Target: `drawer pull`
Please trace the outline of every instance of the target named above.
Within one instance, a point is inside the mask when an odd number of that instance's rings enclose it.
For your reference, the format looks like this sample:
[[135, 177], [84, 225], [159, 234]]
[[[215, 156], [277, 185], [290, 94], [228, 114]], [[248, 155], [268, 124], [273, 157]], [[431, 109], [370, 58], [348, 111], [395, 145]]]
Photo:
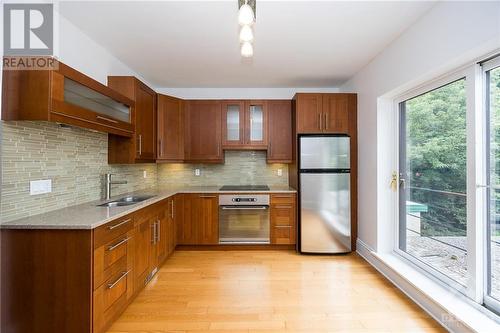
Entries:
[[201, 195], [198, 197], [203, 198], [216, 198], [216, 196], [212, 195]]
[[109, 230], [112, 230], [125, 224], [130, 222], [131, 220], [132, 219], [128, 219], [123, 221], [122, 222], [115, 225], [111, 226], [108, 227]]
[[100, 116], [96, 116], [97, 119], [106, 121], [117, 124], [118, 122], [118, 121], [104, 117]]
[[287, 226], [283, 226], [279, 225], [281, 226], [273, 226], [276, 228], [290, 228], [293, 227], [289, 225]]
[[112, 289], [113, 288], [124, 278], [129, 274], [130, 270], [128, 271], [122, 273], [122, 274], [115, 282], [108, 284], [108, 289]]
[[272, 195], [272, 198], [293, 198], [293, 195]]
[[107, 251], [112, 251], [118, 247], [124, 244], [125, 243], [127, 243], [130, 238], [129, 236], [128, 238], [126, 238], [120, 241], [114, 245], [108, 247]]
[[290, 209], [293, 207], [290, 205], [276, 205], [278, 206], [274, 206], [274, 208], [281, 209]]

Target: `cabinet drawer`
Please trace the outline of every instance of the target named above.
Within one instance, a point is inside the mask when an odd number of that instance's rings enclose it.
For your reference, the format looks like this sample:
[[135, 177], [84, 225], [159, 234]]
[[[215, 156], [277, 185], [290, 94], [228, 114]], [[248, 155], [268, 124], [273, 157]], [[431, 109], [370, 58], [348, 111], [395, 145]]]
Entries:
[[273, 204], [271, 208], [272, 210], [272, 226], [293, 226], [295, 221], [294, 216], [295, 213], [294, 209], [294, 205], [290, 204]]
[[117, 219], [104, 225], [99, 227], [94, 230], [94, 249], [95, 249], [114, 240], [121, 235], [124, 234], [133, 229], [134, 223], [134, 215], [127, 215], [127, 216]]
[[119, 270], [124, 261], [128, 269], [132, 268], [132, 263], [133, 249], [132, 245], [133, 229], [126, 234], [124, 234], [94, 250], [94, 290], [101, 286], [104, 281], [108, 279], [114, 274]]
[[291, 204], [295, 203], [295, 194], [293, 193], [288, 194], [284, 193], [286, 194], [272, 194], [271, 197], [271, 204]]
[[126, 261], [120, 265], [120, 269], [103, 283], [101, 286], [94, 291], [93, 300], [94, 332], [104, 332], [107, 327], [118, 317], [125, 308], [127, 306], [128, 300], [133, 293], [133, 271], [127, 268]]
[[271, 242], [274, 244], [294, 244], [295, 242], [294, 228], [291, 226], [274, 226], [271, 231], [272, 235], [271, 236], [273, 241]]

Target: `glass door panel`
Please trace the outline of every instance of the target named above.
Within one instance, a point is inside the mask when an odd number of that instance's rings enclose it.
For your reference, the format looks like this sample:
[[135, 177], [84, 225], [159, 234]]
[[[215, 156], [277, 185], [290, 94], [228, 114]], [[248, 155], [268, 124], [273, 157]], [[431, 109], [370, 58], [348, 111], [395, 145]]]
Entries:
[[487, 229], [487, 295], [500, 303], [500, 64], [499, 66], [486, 71], [486, 109], [489, 126], [489, 139], [487, 145], [489, 149], [488, 174], [489, 181], [488, 196], [489, 201], [488, 210], [489, 215]]
[[264, 118], [263, 109], [262, 105], [250, 105], [250, 141], [254, 142], [263, 141], [264, 137]]
[[462, 286], [467, 286], [467, 237], [466, 194], [466, 102], [465, 79], [460, 79], [400, 103], [400, 161], [399, 238], [399, 250], [404, 252], [410, 259], [439, 278], [457, 282]]
[[227, 137], [227, 141], [240, 141], [240, 115], [241, 111], [239, 105], [229, 105], [227, 110], [226, 117], [227, 131], [226, 135]]

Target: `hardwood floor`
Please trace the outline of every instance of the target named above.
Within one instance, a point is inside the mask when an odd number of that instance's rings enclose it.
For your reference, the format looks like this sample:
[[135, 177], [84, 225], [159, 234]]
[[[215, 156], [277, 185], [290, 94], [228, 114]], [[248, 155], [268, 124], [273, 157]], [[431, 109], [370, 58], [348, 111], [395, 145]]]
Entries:
[[165, 264], [154, 278], [110, 329], [108, 333], [131, 332], [160, 332], [193, 333], [212, 332], [238, 333], [303, 332], [446, 332], [443, 328], [356, 254], [333, 256], [312, 256], [298, 255], [291, 251], [177, 251]]

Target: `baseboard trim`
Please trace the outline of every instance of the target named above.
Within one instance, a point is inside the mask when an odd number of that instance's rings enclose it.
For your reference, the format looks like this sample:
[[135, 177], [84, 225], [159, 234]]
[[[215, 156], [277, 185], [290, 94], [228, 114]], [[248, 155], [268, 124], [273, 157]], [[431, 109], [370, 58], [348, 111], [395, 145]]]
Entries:
[[458, 333], [469, 333], [476, 331], [470, 327], [452, 314], [445, 308], [419, 289], [407, 279], [392, 268], [379, 258], [371, 248], [365, 243], [359, 239], [357, 241], [357, 253], [406, 295], [439, 323], [446, 329], [451, 332]]
[[244, 251], [269, 250], [295, 250], [295, 245], [282, 245], [260, 244], [253, 245], [249, 244], [242, 245], [232, 244], [223, 245], [217, 244], [219, 245], [177, 245], [175, 250], [194, 251], [229, 251], [240, 250]]

